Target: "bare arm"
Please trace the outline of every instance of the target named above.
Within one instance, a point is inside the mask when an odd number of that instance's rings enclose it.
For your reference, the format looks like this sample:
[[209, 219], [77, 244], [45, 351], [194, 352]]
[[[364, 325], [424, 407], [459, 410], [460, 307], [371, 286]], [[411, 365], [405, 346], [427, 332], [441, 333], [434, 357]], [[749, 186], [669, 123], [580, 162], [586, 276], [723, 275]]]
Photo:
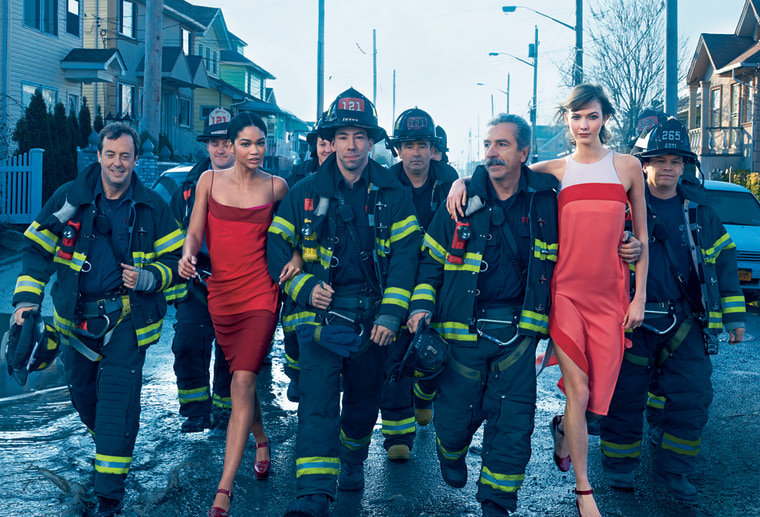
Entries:
[[205, 226], [208, 207], [208, 198], [210, 190], [211, 177], [208, 171], [199, 178], [196, 188], [195, 200], [183, 247], [182, 256], [179, 262], [178, 267], [179, 274], [184, 278], [189, 279], [196, 275], [195, 265], [197, 262], [196, 256], [201, 246], [205, 230]]
[[563, 177], [566, 166], [566, 158], [559, 158], [557, 159], [543, 161], [532, 164], [528, 167], [534, 172], [550, 174], [554, 176], [561, 182]]
[[[615, 165], [622, 173], [623, 178], [629, 186], [627, 193], [632, 217], [634, 235], [648, 236], [645, 195], [645, 183], [643, 173], [637, 159], [629, 155], [619, 155]], [[648, 270], [648, 239], [641, 239], [641, 254], [635, 265], [636, 280], [635, 293], [623, 322], [625, 328], [636, 328], [642, 324], [644, 316], [644, 308], [646, 300], [646, 286]]]

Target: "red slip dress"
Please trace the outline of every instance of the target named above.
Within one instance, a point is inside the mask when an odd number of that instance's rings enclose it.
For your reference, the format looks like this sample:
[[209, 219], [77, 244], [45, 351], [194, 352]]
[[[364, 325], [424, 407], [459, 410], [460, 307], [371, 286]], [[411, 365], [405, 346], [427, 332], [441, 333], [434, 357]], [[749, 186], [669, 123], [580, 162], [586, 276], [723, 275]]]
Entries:
[[269, 347], [278, 319], [279, 288], [269, 274], [266, 259], [266, 240], [268, 228], [273, 218], [274, 202], [255, 208], [241, 208], [224, 205], [215, 201], [212, 194], [214, 173], [209, 194], [205, 236], [211, 259], [212, 274], [208, 281], [208, 305], [217, 339], [230, 365], [230, 371], [245, 370], [258, 374]]
[[[627, 267], [617, 253], [624, 229], [627, 196], [614, 168], [613, 154], [610, 150], [600, 161], [590, 164], [582, 164], [569, 157], [558, 199], [559, 221], [559, 241], [557, 262], [551, 282], [552, 303], [549, 324], [550, 338], [589, 376], [589, 395], [588, 411], [601, 415], [606, 415], [622, 362], [625, 345], [623, 322], [629, 303], [629, 275]], [[559, 387], [564, 391], [564, 383], [560, 378]]]

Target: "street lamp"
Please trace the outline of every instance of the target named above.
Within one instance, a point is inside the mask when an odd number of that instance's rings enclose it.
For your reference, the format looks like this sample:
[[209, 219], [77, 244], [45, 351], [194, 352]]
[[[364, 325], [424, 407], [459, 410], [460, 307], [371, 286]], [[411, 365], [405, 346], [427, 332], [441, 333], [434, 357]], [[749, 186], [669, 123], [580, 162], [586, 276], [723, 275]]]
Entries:
[[530, 118], [532, 133], [531, 152], [532, 150], [532, 163], [536, 162], [538, 158], [536, 133], [537, 105], [537, 80], [538, 58], [538, 48], [539, 44], [538, 35], [538, 27], [534, 26], [535, 32], [534, 43], [529, 45], [529, 57], [534, 58], [532, 63], [526, 60], [506, 52], [489, 52], [489, 56], [507, 55], [529, 66], [533, 67], [533, 89], [532, 104], [530, 112]]
[[582, 28], [583, 10], [583, 0], [576, 0], [576, 25], [573, 26], [532, 8], [524, 6], [503, 6], [502, 10], [504, 14], [514, 13], [519, 8], [526, 9], [555, 22], [575, 32], [576, 36], [575, 53], [575, 63], [573, 73], [573, 81], [576, 86], [583, 82], [583, 32]]
[[[479, 86], [487, 86], [505, 95], [506, 97], [506, 113], [509, 113], [510, 107], [509, 108], [510, 88], [510, 74], [507, 74], [507, 88], [508, 89], [504, 90], [488, 83], [483, 83], [481, 82], [475, 83]], [[493, 95], [491, 97], [491, 113], [492, 117], [494, 116]]]

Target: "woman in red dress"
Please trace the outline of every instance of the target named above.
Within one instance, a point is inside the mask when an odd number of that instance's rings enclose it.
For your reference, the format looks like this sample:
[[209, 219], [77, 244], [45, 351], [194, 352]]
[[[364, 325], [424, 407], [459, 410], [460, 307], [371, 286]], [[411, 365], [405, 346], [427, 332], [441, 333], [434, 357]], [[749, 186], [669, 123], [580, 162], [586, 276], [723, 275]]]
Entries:
[[626, 205], [630, 205], [634, 235], [647, 235], [643, 174], [639, 161], [632, 156], [617, 153], [604, 147], [608, 134], [604, 126], [614, 111], [601, 86], [583, 84], [574, 88], [560, 109], [576, 148], [570, 156], [531, 165], [532, 170], [553, 174], [562, 184], [558, 198], [559, 220], [559, 240], [557, 262], [551, 283], [552, 295], [549, 329], [562, 375], [560, 386], [567, 398], [564, 415], [553, 417], [551, 427], [555, 442], [555, 460], [560, 470], [569, 471], [571, 458], [575, 475], [578, 513], [584, 517], [600, 517], [588, 477], [587, 466], [588, 439], [587, 422], [600, 418], [607, 412], [622, 361], [625, 344], [624, 330], [638, 327], [643, 322], [648, 262], [646, 238], [642, 243], [641, 255], [636, 264], [636, 289], [634, 298], [629, 305], [628, 268], [618, 255], [618, 246], [623, 242]]
[[[278, 288], [269, 275], [266, 262], [266, 234], [274, 213], [275, 204], [284, 198], [288, 190], [286, 182], [259, 169], [266, 153], [266, 124], [253, 113], [241, 113], [230, 121], [228, 133], [235, 155], [235, 163], [232, 168], [220, 171], [206, 171], [198, 181], [195, 202], [178, 269], [183, 278], [190, 279], [195, 275], [196, 254], [205, 235], [211, 261], [212, 274], [208, 282], [208, 305], [217, 338], [232, 371], [231, 395], [232, 409], [227, 432], [223, 472], [209, 517], [224, 517], [228, 515], [234, 482], [250, 432], [255, 436], [256, 444], [255, 476], [259, 479], [267, 478], [270, 463], [268, 438], [264, 430], [261, 408], [256, 392], [256, 381], [273, 335], [279, 315]], [[300, 257], [295, 257], [283, 270], [281, 280], [287, 280], [300, 271]]]

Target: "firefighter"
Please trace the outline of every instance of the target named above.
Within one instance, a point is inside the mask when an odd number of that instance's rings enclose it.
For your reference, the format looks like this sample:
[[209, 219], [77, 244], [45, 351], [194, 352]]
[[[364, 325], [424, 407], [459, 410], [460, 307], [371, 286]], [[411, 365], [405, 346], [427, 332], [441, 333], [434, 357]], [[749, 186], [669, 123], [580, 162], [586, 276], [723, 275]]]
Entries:
[[115, 515], [121, 510], [125, 489], [125, 479], [130, 467], [139, 424], [142, 371], [148, 346], [159, 340], [167, 303], [162, 291], [177, 277], [177, 265], [183, 242], [182, 234], [167, 205], [157, 193], [143, 185], [134, 172], [139, 144], [138, 134], [125, 123], [112, 123], [101, 129], [98, 141], [98, 162], [88, 167], [74, 180], [60, 187], [47, 202], [24, 234], [27, 244], [13, 297], [15, 323], [20, 324], [24, 312], [38, 308], [42, 302], [45, 286], [54, 272], [58, 275], [52, 289], [54, 323], [62, 344], [62, 356], [73, 405], [95, 441], [95, 465], [94, 491], [98, 499], [97, 516]]
[[556, 180], [551, 176], [535, 173], [525, 165], [530, 149], [530, 125], [517, 115], [502, 114], [488, 123], [485, 141], [485, 165], [477, 168], [468, 184], [464, 216], [455, 222], [445, 208], [438, 211], [424, 237], [422, 255], [410, 307], [409, 331], [415, 332], [419, 323], [432, 317], [431, 325], [451, 345], [448, 363], [439, 377], [439, 394], [435, 401], [435, 427], [437, 438], [437, 451], [444, 480], [452, 487], [463, 488], [467, 480], [466, 458], [472, 437], [484, 421], [482, 465], [477, 494], [484, 516], [507, 515], [517, 508], [517, 492], [525, 478], [525, 469], [531, 454], [530, 438], [534, 427], [536, 388], [535, 352], [538, 340], [548, 336], [549, 282], [556, 259], [558, 230], [557, 223]]
[[447, 135], [444, 129], [440, 126], [436, 126], [435, 130], [435, 134], [437, 138], [436, 146], [434, 144], [432, 155], [432, 159], [443, 163], [448, 164], [449, 161], [447, 153], [450, 150], [447, 146]]
[[712, 371], [710, 355], [718, 352], [717, 335], [724, 329], [728, 331], [730, 344], [741, 343], [744, 335], [745, 304], [738, 278], [735, 246], [709, 203], [706, 193], [693, 179], [682, 176], [686, 163], [699, 165], [689, 145], [688, 133], [681, 123], [671, 118], [655, 127], [637, 142], [638, 153], [647, 177], [647, 204], [650, 245], [650, 267], [648, 275], [645, 324], [633, 331], [631, 348], [626, 352], [608, 415], [602, 420], [601, 431], [603, 465], [609, 484], [614, 488], [633, 489], [642, 446], [643, 413], [647, 403], [648, 388], [653, 372], [658, 374], [658, 393], [662, 400], [661, 435], [655, 454], [655, 481], [679, 500], [696, 501], [699, 493], [685, 476], [694, 472], [713, 392], [710, 378]]
[[[334, 142], [335, 151], [314, 174], [296, 184], [282, 203], [269, 230], [267, 251], [270, 272], [276, 279], [296, 248], [304, 259], [304, 272], [283, 284], [287, 298], [283, 312], [283, 324], [297, 329], [300, 354], [300, 394], [296, 451], [297, 498], [290, 502], [286, 515], [329, 515], [328, 502], [336, 497], [336, 483], [342, 491], [358, 491], [364, 488], [363, 462], [367, 457], [373, 428], [379, 409], [387, 350], [406, 316], [417, 263], [420, 235], [410, 193], [380, 165], [368, 157], [373, 145], [387, 137], [385, 131], [378, 126], [375, 108], [367, 98], [351, 87], [337, 97], [326, 114], [320, 134]], [[343, 385], [342, 410], [338, 409]]]
[[[334, 151], [332, 140], [321, 137], [319, 133], [324, 119], [324, 112], [317, 122], [315, 129], [308, 134], [307, 138], [311, 151], [311, 158], [295, 168], [288, 180], [288, 185], [291, 189], [298, 181], [314, 173], [319, 167]], [[290, 379], [286, 394], [288, 399], [292, 402], [298, 402], [299, 398], [298, 382], [300, 369], [298, 365], [299, 352], [297, 339], [294, 327], [288, 326], [283, 328], [284, 337], [283, 342], [285, 354], [285, 373]]]
[[[185, 419], [181, 426], [181, 432], [186, 433], [200, 432], [212, 426], [211, 417], [213, 412], [215, 426], [226, 430], [231, 410], [230, 386], [231, 378], [228, 364], [219, 345], [214, 347], [214, 366], [213, 399], [209, 387], [209, 367], [215, 335], [206, 300], [207, 292], [201, 275], [191, 283], [181, 283], [167, 291], [167, 301], [176, 303], [176, 319], [172, 351], [175, 357], [174, 365], [180, 405], [180, 413]], [[197, 137], [197, 141], [205, 143], [209, 156], [196, 163], [170, 201], [170, 206], [181, 228], [187, 229], [194, 204], [196, 184], [202, 173], [210, 169], [219, 170], [230, 168], [234, 163], [234, 157], [226, 133], [232, 115], [226, 110], [217, 107], [209, 115], [202, 134]], [[197, 256], [199, 270], [210, 274], [210, 260], [205, 242]]]
[[[410, 191], [422, 231], [429, 226], [437, 209], [444, 204], [451, 184], [458, 178], [457, 172], [449, 165], [432, 159], [432, 150], [440, 144], [432, 117], [426, 112], [417, 108], [405, 110], [394, 123], [393, 137], [390, 142], [402, 160], [390, 169], [391, 174], [396, 178]], [[436, 391], [435, 380], [413, 382], [409, 376], [400, 376], [397, 382], [389, 382], [390, 371], [402, 358], [412, 338], [407, 329], [402, 329], [397, 340], [391, 345], [381, 407], [384, 446], [391, 461], [405, 461], [409, 458], [415, 435], [415, 421], [424, 426], [429, 424], [432, 416], [432, 404]]]

